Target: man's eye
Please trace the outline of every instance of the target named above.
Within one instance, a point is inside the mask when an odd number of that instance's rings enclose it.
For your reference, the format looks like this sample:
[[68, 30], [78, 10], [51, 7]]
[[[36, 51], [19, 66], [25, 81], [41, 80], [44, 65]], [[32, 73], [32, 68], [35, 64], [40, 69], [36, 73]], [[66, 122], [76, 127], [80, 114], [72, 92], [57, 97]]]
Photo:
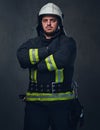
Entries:
[[45, 19], [41, 20], [44, 22], [47, 22], [47, 20]]
[[54, 22], [58, 21], [55, 19], [50, 20], [53, 22]]

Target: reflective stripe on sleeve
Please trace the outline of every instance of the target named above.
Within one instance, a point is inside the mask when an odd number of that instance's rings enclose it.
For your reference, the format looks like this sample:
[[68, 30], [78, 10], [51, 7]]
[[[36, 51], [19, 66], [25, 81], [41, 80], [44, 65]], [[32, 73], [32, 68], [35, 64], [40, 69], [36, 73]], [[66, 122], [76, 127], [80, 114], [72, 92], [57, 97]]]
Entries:
[[61, 93], [31, 93], [27, 92], [26, 95], [26, 101], [55, 101], [66, 100], [70, 100], [75, 98], [75, 96], [74, 92], [67, 91], [69, 92]]
[[48, 56], [45, 60], [47, 67], [49, 71], [52, 71], [57, 69], [56, 63], [55, 63], [53, 55], [49, 55], [51, 56]]
[[38, 49], [29, 49], [29, 57], [31, 64], [34, 64], [39, 61]]
[[55, 71], [55, 82], [58, 83], [62, 83], [64, 81], [64, 77], [63, 70], [65, 69], [58, 69], [56, 70]]

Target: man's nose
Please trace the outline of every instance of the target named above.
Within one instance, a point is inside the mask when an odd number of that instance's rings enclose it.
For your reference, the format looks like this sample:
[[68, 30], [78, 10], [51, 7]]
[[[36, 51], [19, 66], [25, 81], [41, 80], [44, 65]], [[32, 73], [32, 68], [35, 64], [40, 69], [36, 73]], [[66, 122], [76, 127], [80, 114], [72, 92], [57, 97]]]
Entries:
[[51, 21], [49, 19], [47, 22], [47, 25], [50, 25], [51, 23]]

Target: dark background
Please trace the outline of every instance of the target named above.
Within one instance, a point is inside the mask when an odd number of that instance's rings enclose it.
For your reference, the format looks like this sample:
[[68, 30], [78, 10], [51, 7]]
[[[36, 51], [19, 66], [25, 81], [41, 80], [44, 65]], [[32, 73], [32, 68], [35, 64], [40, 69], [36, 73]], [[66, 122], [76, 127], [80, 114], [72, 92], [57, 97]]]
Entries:
[[[49, 1], [47, 0], [0, 0], [0, 130], [22, 130], [23, 126], [24, 110], [24, 104], [18, 99], [18, 95], [25, 92], [27, 88], [28, 84], [28, 71], [21, 69], [16, 58], [16, 51], [20, 44], [31, 38], [36, 36], [35, 28], [37, 23], [37, 14], [40, 8]], [[49, 2], [53, 2], [59, 6], [63, 12], [65, 16], [64, 22], [64, 26], [68, 35], [73, 37], [77, 43], [78, 53], [76, 62], [75, 67], [75, 71], [74, 78], [78, 81], [79, 87], [78, 89], [80, 101], [84, 104], [85, 112], [85, 124], [82, 130], [100, 130], [100, 104], [99, 100], [100, 96], [99, 97], [100, 85], [100, 71], [99, 67], [100, 59], [100, 20], [100, 4], [99, 0], [58, 0], [52, 0]]]

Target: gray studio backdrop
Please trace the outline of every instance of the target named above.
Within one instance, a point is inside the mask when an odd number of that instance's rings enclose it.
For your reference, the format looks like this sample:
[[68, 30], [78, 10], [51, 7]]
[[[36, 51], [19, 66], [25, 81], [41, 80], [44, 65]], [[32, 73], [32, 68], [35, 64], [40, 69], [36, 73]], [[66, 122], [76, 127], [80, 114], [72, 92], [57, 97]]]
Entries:
[[[16, 51], [20, 44], [31, 38], [36, 36], [36, 32], [35, 28], [37, 23], [37, 14], [41, 6], [50, 1], [46, 0], [0, 0], [0, 130], [22, 130], [23, 127], [24, 109], [25, 104], [18, 99], [18, 95], [25, 92], [27, 88], [28, 84], [28, 71], [21, 69], [17, 61], [16, 56]], [[100, 128], [99, 122], [100, 114], [99, 94], [100, 90], [100, 71], [99, 67], [100, 59], [100, 20], [100, 4], [99, 0], [58, 0], [52, 0], [49, 2], [53, 2], [59, 6], [60, 6], [65, 16], [64, 23], [65, 28], [68, 35], [73, 37], [76, 41], [78, 50], [76, 63], [75, 66], [75, 72], [74, 77], [76, 81], [77, 79], [79, 86], [79, 90], [78, 88], [80, 100], [84, 105], [85, 109], [85, 124], [82, 130], [99, 130]]]

